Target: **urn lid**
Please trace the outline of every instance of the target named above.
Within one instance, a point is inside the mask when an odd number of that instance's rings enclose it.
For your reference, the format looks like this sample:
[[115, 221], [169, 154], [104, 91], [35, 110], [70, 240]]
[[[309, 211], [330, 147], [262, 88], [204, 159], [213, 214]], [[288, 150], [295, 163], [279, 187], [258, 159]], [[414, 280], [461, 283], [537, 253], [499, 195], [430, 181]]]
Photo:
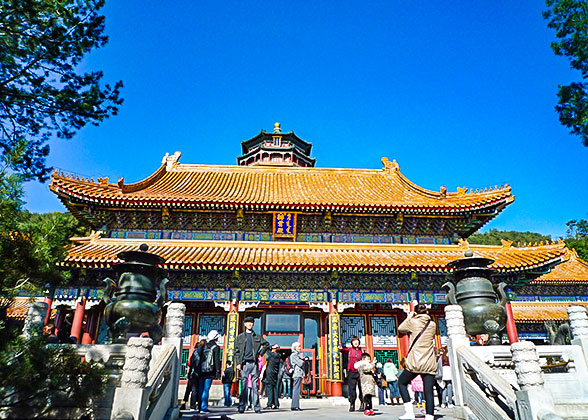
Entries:
[[475, 257], [470, 249], [465, 252], [465, 258], [463, 258], [449, 262], [447, 265], [449, 267], [458, 270], [472, 268], [485, 268], [494, 262], [494, 260], [488, 258], [482, 257]]
[[122, 260], [126, 263], [154, 266], [165, 263], [165, 259], [155, 254], [149, 253], [147, 252], [148, 248], [148, 244], [141, 244], [139, 248], [141, 251], [126, 251], [118, 253], [117, 257]]

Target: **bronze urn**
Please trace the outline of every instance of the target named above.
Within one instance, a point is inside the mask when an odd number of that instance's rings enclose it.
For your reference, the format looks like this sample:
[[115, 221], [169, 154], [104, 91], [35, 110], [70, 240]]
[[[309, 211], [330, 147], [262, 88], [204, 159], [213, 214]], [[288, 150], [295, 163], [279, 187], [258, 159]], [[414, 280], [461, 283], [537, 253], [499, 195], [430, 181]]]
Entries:
[[490, 279], [496, 270], [486, 267], [494, 262], [494, 260], [481, 257], [474, 257], [472, 252], [467, 250], [464, 258], [450, 262], [447, 266], [454, 269], [453, 278], [458, 283], [448, 282], [442, 286], [448, 290], [447, 301], [452, 304], [459, 304], [463, 310], [466, 332], [471, 335], [485, 334], [489, 335], [488, 345], [501, 345], [500, 332], [505, 329], [507, 318], [506, 311], [504, 306], [508, 300], [504, 289], [506, 284], [502, 282], [496, 286], [496, 290]]
[[[161, 319], [161, 309], [167, 298], [167, 292], [166, 285], [168, 281], [166, 271], [158, 266], [166, 261], [160, 256], [146, 252], [148, 248], [147, 244], [142, 244], [139, 251], [123, 251], [116, 256], [124, 262], [112, 266], [119, 281], [116, 282], [109, 278], [105, 279], [106, 287], [105, 294], [103, 299], [107, 305], [104, 312], [105, 321], [108, 326], [109, 343], [126, 343], [128, 334], [139, 334], [146, 331], [155, 343], [159, 342], [163, 334], [162, 328], [159, 324]], [[157, 293], [159, 289], [159, 297]]]

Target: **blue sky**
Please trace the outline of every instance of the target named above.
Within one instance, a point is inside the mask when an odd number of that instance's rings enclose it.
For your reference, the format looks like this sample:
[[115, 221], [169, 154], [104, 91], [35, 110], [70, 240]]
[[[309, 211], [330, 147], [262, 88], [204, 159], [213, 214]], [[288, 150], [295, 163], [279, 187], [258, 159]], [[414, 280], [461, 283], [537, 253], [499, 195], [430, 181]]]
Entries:
[[[307, 2], [277, 1], [188, 1], [162, 2], [129, 0], [121, 2], [110, 0], [104, 10], [109, 45], [92, 53], [84, 63], [84, 69], [103, 69], [107, 81], [123, 80], [125, 101], [119, 114], [97, 127], [87, 127], [70, 141], [52, 140], [49, 165], [90, 177], [106, 176], [132, 183], [149, 175], [158, 167], [165, 152], [181, 151], [183, 163], [235, 164], [241, 141], [255, 136], [262, 129], [272, 131], [274, 121], [313, 144], [313, 155], [321, 167], [380, 168], [382, 155], [398, 161], [401, 171], [413, 182], [436, 191], [443, 184], [452, 192], [459, 186], [478, 188], [509, 183], [517, 200], [484, 229], [535, 231], [556, 237], [565, 235], [567, 220], [588, 217], [588, 148], [559, 124], [555, 110], [557, 86], [578, 79], [565, 58], [554, 56], [549, 45], [555, 36], [541, 16], [544, 3], [493, 1], [467, 2], [331, 1]], [[65, 210], [46, 184], [27, 184], [27, 209], [37, 212]]]

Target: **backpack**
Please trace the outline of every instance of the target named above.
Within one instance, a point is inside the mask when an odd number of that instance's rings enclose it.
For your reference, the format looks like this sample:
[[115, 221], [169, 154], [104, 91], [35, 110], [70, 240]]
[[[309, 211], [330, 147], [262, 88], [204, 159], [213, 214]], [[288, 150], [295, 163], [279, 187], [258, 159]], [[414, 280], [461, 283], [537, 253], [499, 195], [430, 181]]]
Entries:
[[294, 372], [294, 367], [292, 367], [290, 359], [290, 357], [287, 357], [284, 363], [283, 370], [283, 374], [287, 377], [291, 378]]
[[200, 372], [204, 374], [213, 373], [215, 370], [214, 362], [213, 349], [216, 347], [216, 343], [212, 346], [204, 345], [201, 359]]

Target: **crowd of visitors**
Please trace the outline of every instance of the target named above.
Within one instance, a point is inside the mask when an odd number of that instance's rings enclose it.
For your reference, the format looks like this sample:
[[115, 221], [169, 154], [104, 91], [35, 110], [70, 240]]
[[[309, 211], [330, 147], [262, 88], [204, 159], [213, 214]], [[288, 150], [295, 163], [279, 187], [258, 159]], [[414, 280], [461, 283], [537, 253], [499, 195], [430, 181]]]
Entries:
[[[183, 409], [190, 401], [190, 408], [208, 414], [210, 388], [214, 379], [222, 379], [224, 397], [223, 401], [225, 408], [233, 405], [231, 394], [235, 382], [240, 382], [238, 409], [240, 414], [251, 408], [257, 413], [261, 412], [260, 394], [266, 394], [267, 400], [266, 409], [273, 410], [280, 408], [280, 398], [291, 398], [291, 411], [302, 411], [300, 404], [301, 394], [307, 389], [309, 393], [313, 383], [311, 361], [302, 351], [302, 345], [299, 341], [292, 343], [290, 355], [284, 357], [278, 344], [272, 345], [253, 330], [255, 319], [247, 316], [244, 321], [244, 331], [235, 339], [235, 351], [233, 360], [227, 360], [225, 371], [221, 373], [220, 347], [216, 344], [220, 334], [215, 330], [210, 331], [207, 337], [197, 343], [189, 359], [188, 384], [183, 400]], [[425, 304], [417, 304], [415, 310], [398, 326], [398, 332], [409, 335], [409, 350], [398, 365], [390, 358], [379, 360], [362, 349], [359, 337], [352, 337], [349, 346], [339, 346], [340, 351], [347, 355], [346, 378], [348, 389], [349, 411], [356, 411], [356, 402], [359, 398], [359, 411], [368, 416], [375, 415], [371, 400], [377, 396], [380, 405], [403, 405], [405, 412], [398, 419], [415, 419], [414, 407], [423, 408], [426, 420], [432, 420], [434, 409], [434, 389], [436, 389], [441, 407], [453, 407], [452, 376], [446, 349], [435, 350], [434, 341], [436, 326], [429, 315]], [[52, 331], [47, 328], [48, 341], [57, 340]]]

